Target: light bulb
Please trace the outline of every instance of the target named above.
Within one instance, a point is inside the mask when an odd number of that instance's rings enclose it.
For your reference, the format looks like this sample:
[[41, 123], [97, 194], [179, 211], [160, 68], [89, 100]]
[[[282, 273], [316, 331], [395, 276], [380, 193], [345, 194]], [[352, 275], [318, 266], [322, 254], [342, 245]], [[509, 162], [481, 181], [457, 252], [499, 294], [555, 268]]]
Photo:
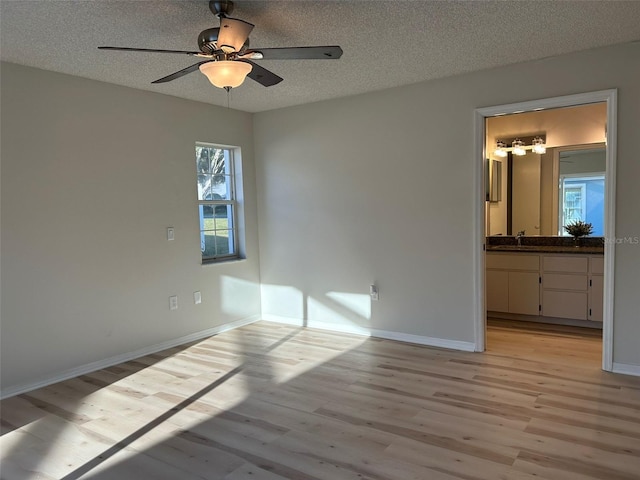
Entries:
[[518, 139], [516, 139], [512, 142], [512, 146], [513, 150], [512, 151], [513, 155], [519, 156], [523, 156], [527, 153], [524, 147], [524, 142]]
[[495, 150], [494, 151], [494, 155], [498, 157], [506, 157], [507, 153], [505, 149], [506, 148], [506, 144], [505, 143], [501, 141], [497, 141], [497, 145]]
[[533, 147], [532, 150], [533, 152], [538, 154], [542, 154], [546, 153], [546, 147], [545, 142], [542, 138], [538, 137], [537, 137], [533, 139], [532, 143]]

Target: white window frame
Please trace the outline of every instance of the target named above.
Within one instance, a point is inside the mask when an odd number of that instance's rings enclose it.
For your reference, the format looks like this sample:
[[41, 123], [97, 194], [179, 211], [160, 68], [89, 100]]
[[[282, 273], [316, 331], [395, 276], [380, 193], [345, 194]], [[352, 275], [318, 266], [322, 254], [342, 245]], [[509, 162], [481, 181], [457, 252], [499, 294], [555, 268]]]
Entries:
[[[219, 263], [217, 262], [232, 260], [241, 258], [239, 247], [240, 243], [239, 235], [240, 230], [238, 222], [239, 216], [238, 209], [239, 207], [237, 183], [237, 162], [239, 158], [238, 148], [229, 146], [202, 142], [196, 142], [195, 147], [199, 147], [213, 149], [218, 149], [224, 151], [225, 163], [228, 167], [228, 171], [225, 171], [225, 175], [229, 177], [229, 183], [228, 187], [229, 193], [229, 199], [201, 199], [202, 195], [198, 178], [199, 172], [197, 168], [198, 162], [197, 156], [195, 157], [196, 165], [196, 185], [198, 208], [201, 260], [202, 264]], [[209, 231], [204, 229], [204, 218], [203, 211], [205, 206], [210, 206], [215, 209], [216, 206], [230, 206], [232, 212], [231, 219], [232, 225], [229, 229], [233, 238], [229, 246], [231, 251], [230, 253], [204, 257], [205, 245], [205, 232]]]

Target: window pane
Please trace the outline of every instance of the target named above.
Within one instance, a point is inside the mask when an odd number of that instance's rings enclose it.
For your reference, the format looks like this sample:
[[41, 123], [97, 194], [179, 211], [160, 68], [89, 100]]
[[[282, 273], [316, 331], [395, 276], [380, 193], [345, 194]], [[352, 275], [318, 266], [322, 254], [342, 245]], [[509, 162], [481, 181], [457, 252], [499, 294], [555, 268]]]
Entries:
[[216, 232], [216, 251], [218, 256], [222, 255], [226, 255], [234, 253], [233, 244], [233, 235], [232, 230], [223, 230]]
[[233, 230], [219, 230], [217, 231], [205, 231], [201, 232], [202, 252], [202, 258], [210, 258], [227, 255], [234, 254], [234, 243]]
[[196, 166], [198, 174], [205, 173], [209, 173], [209, 166], [208, 149], [204, 147], [196, 146]]
[[210, 205], [200, 205], [201, 224], [200, 229], [203, 230], [215, 230], [214, 210], [214, 206]]
[[198, 200], [213, 200], [212, 179], [212, 175], [200, 174], [198, 176]]
[[230, 176], [226, 175], [214, 175], [212, 178], [212, 191], [214, 195], [212, 199], [231, 200]]
[[584, 220], [584, 186], [571, 186], [565, 183], [564, 198], [564, 216], [566, 224], [580, 220]]
[[211, 231], [205, 231], [201, 233], [201, 242], [202, 258], [210, 258], [215, 256], [216, 252], [216, 247], [215, 249], [216, 241], [216, 237], [215, 232]]
[[215, 212], [214, 227], [216, 230], [233, 228], [233, 220], [232, 205], [219, 205], [215, 207]]
[[210, 172], [215, 175], [218, 175], [227, 173], [228, 166], [227, 157], [226, 153], [224, 149], [209, 148], [210, 154], [209, 153], [210, 161]]

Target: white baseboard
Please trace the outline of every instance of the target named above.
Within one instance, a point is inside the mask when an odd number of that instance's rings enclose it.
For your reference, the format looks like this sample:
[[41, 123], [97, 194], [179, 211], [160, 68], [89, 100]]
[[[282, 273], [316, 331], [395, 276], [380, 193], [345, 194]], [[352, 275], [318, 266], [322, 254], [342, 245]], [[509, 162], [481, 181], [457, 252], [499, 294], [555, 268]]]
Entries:
[[640, 376], [640, 365], [625, 364], [619, 363], [614, 362], [612, 372], [622, 374], [636, 376]]
[[0, 399], [6, 398], [20, 394], [83, 375], [88, 373], [106, 368], [170, 348], [195, 341], [218, 334], [253, 323], [261, 319], [260, 314], [249, 317], [167, 341], [140, 349], [135, 351], [122, 354], [98, 361], [76, 367], [32, 382], [3, 389], [0, 395]]
[[475, 351], [475, 344], [472, 342], [467, 342], [423, 336], [383, 330], [367, 328], [355, 325], [345, 325], [332, 323], [313, 321], [306, 321], [301, 319], [274, 315], [270, 314], [263, 314], [263, 320], [297, 326], [313, 328], [343, 333], [347, 333], [386, 339], [428, 346], [444, 348], [471, 352]]

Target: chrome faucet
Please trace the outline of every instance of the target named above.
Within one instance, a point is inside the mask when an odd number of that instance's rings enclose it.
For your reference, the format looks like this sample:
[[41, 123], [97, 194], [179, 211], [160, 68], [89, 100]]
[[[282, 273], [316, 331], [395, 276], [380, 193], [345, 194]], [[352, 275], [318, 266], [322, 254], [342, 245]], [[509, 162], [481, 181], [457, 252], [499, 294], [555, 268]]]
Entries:
[[522, 238], [525, 234], [525, 230], [521, 230], [523, 231], [518, 231], [516, 237], [517, 242], [517, 246], [520, 247]]

